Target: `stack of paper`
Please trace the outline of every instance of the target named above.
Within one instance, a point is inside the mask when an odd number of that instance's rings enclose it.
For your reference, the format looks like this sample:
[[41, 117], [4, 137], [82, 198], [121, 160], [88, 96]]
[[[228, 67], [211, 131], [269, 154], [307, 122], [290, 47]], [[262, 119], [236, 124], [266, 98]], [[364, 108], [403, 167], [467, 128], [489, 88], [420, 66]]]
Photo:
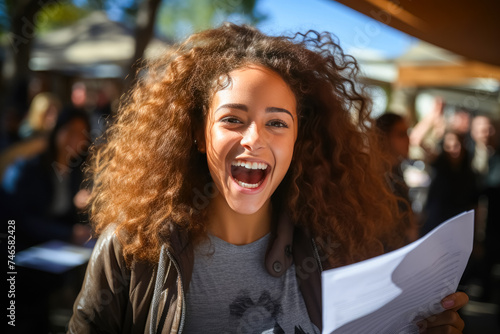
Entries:
[[419, 333], [415, 322], [443, 311], [440, 301], [449, 294], [455, 292], [472, 250], [474, 212], [470, 211], [446, 221], [422, 238], [398, 250], [364, 261], [347, 266], [322, 272], [323, 333], [371, 333], [396, 334]]

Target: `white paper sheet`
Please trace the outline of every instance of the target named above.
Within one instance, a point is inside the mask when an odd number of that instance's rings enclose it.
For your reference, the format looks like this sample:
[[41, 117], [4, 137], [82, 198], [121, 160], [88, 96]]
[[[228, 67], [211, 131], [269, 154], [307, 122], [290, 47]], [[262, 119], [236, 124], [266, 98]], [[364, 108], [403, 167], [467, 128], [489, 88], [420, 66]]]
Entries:
[[473, 236], [474, 212], [470, 211], [461, 214], [443, 223], [422, 238], [404, 247], [389, 253], [364, 261], [343, 267], [322, 272], [323, 333], [370, 333], [397, 334], [418, 333], [416, 321], [444, 311], [439, 302], [446, 296], [455, 292], [472, 250]]

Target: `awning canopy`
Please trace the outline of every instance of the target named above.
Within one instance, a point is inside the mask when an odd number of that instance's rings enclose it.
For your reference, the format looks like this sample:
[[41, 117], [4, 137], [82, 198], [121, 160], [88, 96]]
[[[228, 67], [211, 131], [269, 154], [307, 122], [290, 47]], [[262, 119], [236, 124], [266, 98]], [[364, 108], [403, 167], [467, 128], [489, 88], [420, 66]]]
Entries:
[[420, 39], [458, 54], [470, 59], [494, 65], [500, 66], [500, 0], [484, 0], [478, 1], [464, 0], [444, 1], [422, 0], [335, 0], [381, 22]]

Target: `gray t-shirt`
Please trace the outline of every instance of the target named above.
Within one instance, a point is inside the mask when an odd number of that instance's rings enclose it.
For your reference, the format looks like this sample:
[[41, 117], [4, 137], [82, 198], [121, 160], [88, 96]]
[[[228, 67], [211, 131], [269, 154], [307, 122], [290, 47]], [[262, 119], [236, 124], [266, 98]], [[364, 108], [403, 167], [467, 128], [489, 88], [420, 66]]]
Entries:
[[185, 333], [282, 333], [319, 333], [318, 329], [310, 320], [301, 294], [298, 288], [294, 265], [290, 267], [285, 274], [278, 278], [269, 275], [265, 267], [265, 255], [270, 238], [270, 234], [250, 244], [239, 246], [233, 245], [213, 236], [196, 248], [192, 278], [186, 297], [186, 310]]

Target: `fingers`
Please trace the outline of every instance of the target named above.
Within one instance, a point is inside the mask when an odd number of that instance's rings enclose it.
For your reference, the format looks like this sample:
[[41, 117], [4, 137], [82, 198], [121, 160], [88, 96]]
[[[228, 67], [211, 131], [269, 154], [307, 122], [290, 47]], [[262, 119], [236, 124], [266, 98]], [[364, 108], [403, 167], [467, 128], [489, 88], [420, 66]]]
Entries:
[[465, 326], [464, 322], [461, 318], [456, 311], [451, 310], [447, 310], [439, 314], [430, 317], [418, 323], [419, 328], [421, 333], [462, 333]]
[[451, 310], [447, 310], [433, 317], [427, 319], [428, 329], [442, 326], [450, 326], [456, 328], [461, 331], [463, 330], [465, 325], [464, 322], [458, 314], [457, 312]]
[[460, 334], [463, 332], [462, 331], [450, 326], [444, 326], [440, 327], [430, 328], [424, 333], [429, 334]]
[[444, 298], [441, 303], [444, 309], [456, 311], [458, 310], [467, 304], [469, 300], [468, 295], [463, 292], [456, 292]]
[[441, 302], [442, 306], [446, 309], [445, 311], [436, 315], [430, 317], [418, 323], [421, 333], [435, 334], [462, 333], [465, 325], [463, 321], [458, 314], [457, 311], [468, 303], [469, 299], [466, 293], [460, 292], [456, 292], [444, 298]]

